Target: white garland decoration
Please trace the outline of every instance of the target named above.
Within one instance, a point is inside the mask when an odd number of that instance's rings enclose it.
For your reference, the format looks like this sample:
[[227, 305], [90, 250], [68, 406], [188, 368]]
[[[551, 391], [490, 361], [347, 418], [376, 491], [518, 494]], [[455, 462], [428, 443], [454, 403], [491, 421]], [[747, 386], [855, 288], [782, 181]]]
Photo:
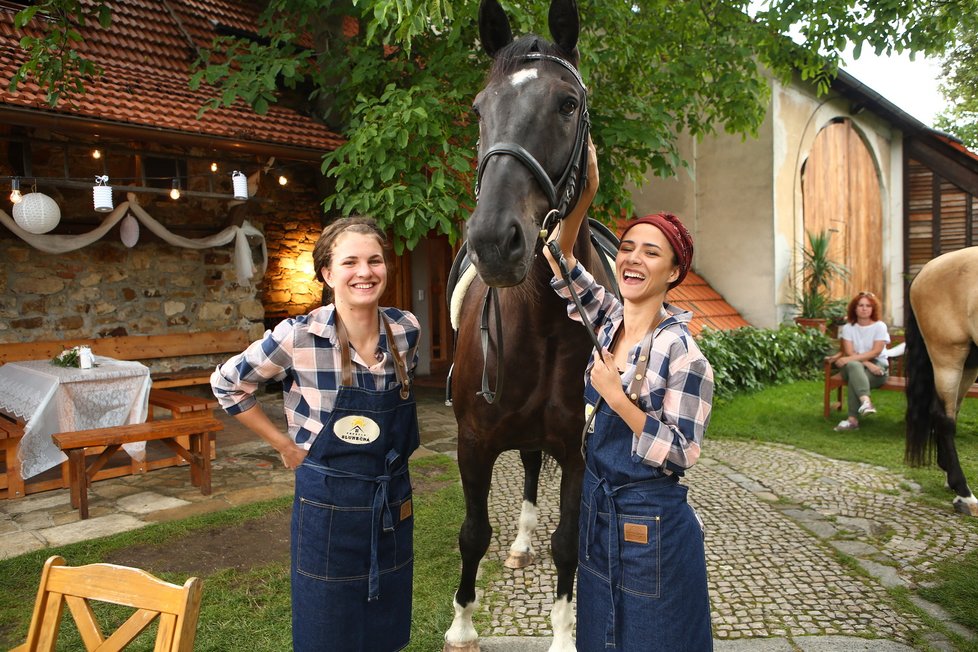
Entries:
[[[33, 234], [23, 229], [4, 211], [0, 209], [0, 222], [16, 235], [33, 247], [46, 253], [59, 254], [79, 249], [98, 241], [130, 211], [146, 228], [169, 244], [185, 248], [200, 249], [222, 246], [234, 241], [234, 262], [238, 284], [249, 285], [262, 279], [267, 268], [267, 246], [263, 233], [246, 221], [240, 226], [230, 226], [213, 235], [194, 239], [176, 235], [152, 217], [139, 205], [135, 194], [127, 193], [127, 200], [114, 209], [99, 226], [85, 234], [67, 235]], [[261, 262], [256, 269], [247, 236], [254, 236], [260, 239], [261, 251]]]

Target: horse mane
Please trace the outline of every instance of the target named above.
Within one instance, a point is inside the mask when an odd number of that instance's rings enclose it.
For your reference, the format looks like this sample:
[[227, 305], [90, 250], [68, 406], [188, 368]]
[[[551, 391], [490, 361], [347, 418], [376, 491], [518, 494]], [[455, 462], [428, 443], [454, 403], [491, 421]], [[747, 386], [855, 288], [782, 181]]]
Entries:
[[488, 76], [488, 82], [496, 81], [504, 78], [524, 66], [526, 54], [535, 53], [540, 53], [545, 55], [554, 56], [567, 60], [576, 68], [579, 63], [579, 54], [576, 49], [571, 53], [566, 52], [547, 40], [534, 34], [528, 34], [518, 38], [497, 52]]

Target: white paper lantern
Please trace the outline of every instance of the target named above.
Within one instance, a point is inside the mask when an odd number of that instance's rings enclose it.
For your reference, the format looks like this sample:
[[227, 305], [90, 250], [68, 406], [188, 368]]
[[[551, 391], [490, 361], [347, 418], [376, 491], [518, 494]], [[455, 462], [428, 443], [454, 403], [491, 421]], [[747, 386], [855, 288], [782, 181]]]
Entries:
[[122, 221], [120, 227], [120, 238], [124, 245], [129, 248], [133, 248], [138, 242], [140, 231], [138, 222], [132, 215], [127, 213], [126, 217]]
[[107, 185], [108, 179], [107, 175], [96, 176], [96, 184], [93, 188], [93, 200], [95, 212], [109, 212], [113, 210], [112, 187]]
[[233, 195], [235, 200], [247, 200], [249, 196], [247, 184], [247, 178], [241, 171], [235, 171], [232, 173], [233, 183]]
[[13, 216], [16, 223], [24, 230], [34, 234], [41, 234], [49, 232], [57, 226], [61, 218], [60, 209], [54, 199], [42, 193], [34, 192], [23, 195], [21, 201], [13, 206]]

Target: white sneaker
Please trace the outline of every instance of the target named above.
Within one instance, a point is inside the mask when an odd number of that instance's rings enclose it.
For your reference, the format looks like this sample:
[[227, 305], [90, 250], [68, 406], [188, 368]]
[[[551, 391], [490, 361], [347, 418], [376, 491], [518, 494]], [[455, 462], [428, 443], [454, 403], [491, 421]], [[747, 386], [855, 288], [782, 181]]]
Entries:
[[877, 411], [870, 401], [864, 401], [858, 409], [858, 413], [861, 415], [875, 414]]
[[843, 420], [833, 429], [838, 432], [855, 430], [859, 428], [858, 423], [854, 424], [848, 420]]

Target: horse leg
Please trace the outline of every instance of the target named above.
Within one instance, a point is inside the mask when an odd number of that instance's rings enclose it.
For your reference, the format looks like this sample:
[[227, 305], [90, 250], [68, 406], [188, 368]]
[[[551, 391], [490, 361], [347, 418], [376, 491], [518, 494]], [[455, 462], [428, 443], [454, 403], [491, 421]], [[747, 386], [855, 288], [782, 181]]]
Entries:
[[479, 652], [478, 636], [471, 618], [477, 606], [475, 584], [479, 564], [488, 549], [492, 534], [488, 511], [488, 497], [495, 457], [487, 458], [465, 446], [459, 446], [458, 460], [466, 505], [466, 513], [458, 538], [462, 567], [459, 585], [453, 602], [454, 614], [453, 622], [445, 635], [444, 652]]
[[520, 451], [520, 456], [524, 471], [524, 477], [523, 500], [519, 519], [517, 536], [510, 548], [508, 557], [504, 563], [507, 568], [514, 569], [524, 568], [534, 562], [534, 553], [532, 543], [532, 536], [538, 522], [538, 509], [537, 505], [539, 476], [542, 464], [542, 451]]
[[952, 503], [956, 511], [978, 517], [978, 501], [969, 488], [958, 458], [955, 443], [957, 408], [961, 400], [959, 389], [964, 381], [963, 364], [968, 354], [968, 348], [963, 351], [940, 355], [931, 355], [934, 366], [935, 386], [937, 397], [933, 408], [935, 412], [933, 420], [937, 447], [937, 457], [939, 466], [945, 471], [948, 486], [956, 495]]
[[579, 520], [583, 474], [583, 460], [578, 460], [573, 463], [562, 464], [559, 523], [551, 538], [551, 550], [557, 573], [557, 588], [555, 601], [551, 613], [551, 623], [554, 636], [548, 652], [572, 652], [576, 649], [573, 637], [575, 621], [573, 609], [571, 605], [578, 559]]

